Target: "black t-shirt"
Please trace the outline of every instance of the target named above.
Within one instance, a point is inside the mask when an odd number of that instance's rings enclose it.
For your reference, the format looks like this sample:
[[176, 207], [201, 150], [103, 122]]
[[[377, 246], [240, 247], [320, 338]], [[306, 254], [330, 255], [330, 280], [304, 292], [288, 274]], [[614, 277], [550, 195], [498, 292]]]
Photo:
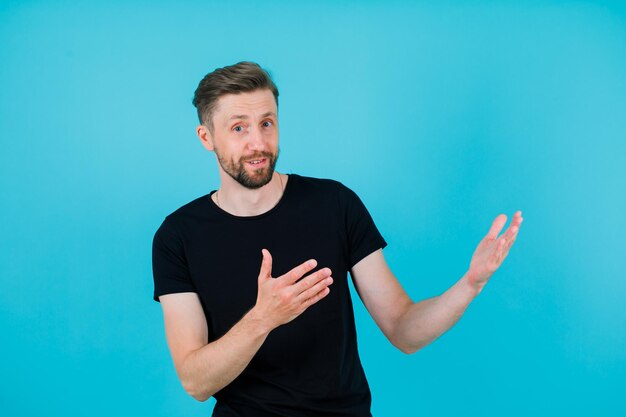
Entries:
[[190, 202], [166, 217], [153, 239], [154, 300], [167, 293], [197, 292], [206, 317], [210, 342], [220, 338], [253, 307], [256, 301], [262, 248], [269, 249], [273, 259], [272, 277], [278, 277], [311, 258], [318, 260], [317, 268], [330, 267], [334, 281], [329, 294], [292, 321], [273, 330], [244, 371], [232, 382], [214, 395], [217, 401], [213, 416], [370, 416], [371, 395], [358, 353], [353, 309], [347, 279], [348, 270], [365, 257], [386, 244], [366, 208], [355, 193], [337, 181], [313, 178], [290, 174], [282, 197], [275, 207], [260, 215], [245, 217], [234, 216], [219, 208], [210, 197], [213, 192]]

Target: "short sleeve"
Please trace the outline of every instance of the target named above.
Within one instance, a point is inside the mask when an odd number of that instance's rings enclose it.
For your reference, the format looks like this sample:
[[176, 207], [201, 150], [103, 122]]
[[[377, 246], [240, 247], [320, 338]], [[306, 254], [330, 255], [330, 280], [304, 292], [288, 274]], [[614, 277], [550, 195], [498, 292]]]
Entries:
[[348, 244], [348, 261], [350, 269], [361, 260], [378, 249], [385, 248], [387, 244], [375, 224], [370, 214], [361, 200], [352, 190], [342, 185], [340, 195], [340, 199], [345, 215], [345, 221]]
[[166, 218], [155, 234], [153, 239], [152, 254], [152, 262], [154, 285], [154, 301], [160, 301], [159, 296], [172, 293], [193, 292], [197, 291], [191, 279], [188, 268], [183, 244], [178, 234], [171, 227]]

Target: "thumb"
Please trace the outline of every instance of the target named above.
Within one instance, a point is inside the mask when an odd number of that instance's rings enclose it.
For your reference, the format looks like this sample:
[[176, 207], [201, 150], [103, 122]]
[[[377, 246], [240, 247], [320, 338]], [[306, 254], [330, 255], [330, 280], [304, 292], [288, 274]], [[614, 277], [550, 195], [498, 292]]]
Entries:
[[262, 262], [259, 277], [259, 279], [264, 279], [271, 278], [272, 264], [272, 258], [270, 252], [266, 249], [262, 249], [262, 257], [263, 255]]

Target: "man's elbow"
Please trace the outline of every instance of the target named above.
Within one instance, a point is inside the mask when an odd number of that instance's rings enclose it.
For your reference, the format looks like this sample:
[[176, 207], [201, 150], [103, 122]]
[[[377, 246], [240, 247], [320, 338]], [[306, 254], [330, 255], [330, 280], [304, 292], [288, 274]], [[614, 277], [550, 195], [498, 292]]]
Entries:
[[214, 393], [209, 391], [200, 389], [197, 385], [190, 382], [182, 381], [183, 387], [188, 394], [196, 400], [200, 402], [204, 402], [208, 400]]
[[399, 350], [405, 354], [409, 355], [413, 354], [419, 350], [420, 350], [420, 347], [414, 346], [404, 345], [398, 344], [394, 344], [395, 347]]
[[434, 341], [436, 339], [421, 339], [410, 341], [402, 340], [398, 340], [397, 338], [391, 342], [394, 346], [402, 352], [408, 355], [413, 354], [420, 350]]
[[392, 345], [405, 354], [410, 355], [416, 352], [421, 349], [425, 345], [408, 343], [408, 342], [397, 337], [388, 339]]
[[207, 396], [201, 395], [202, 396], [196, 395], [194, 396], [192, 395], [193, 398], [200, 402], [204, 402], [208, 400], [210, 397], [211, 396]]

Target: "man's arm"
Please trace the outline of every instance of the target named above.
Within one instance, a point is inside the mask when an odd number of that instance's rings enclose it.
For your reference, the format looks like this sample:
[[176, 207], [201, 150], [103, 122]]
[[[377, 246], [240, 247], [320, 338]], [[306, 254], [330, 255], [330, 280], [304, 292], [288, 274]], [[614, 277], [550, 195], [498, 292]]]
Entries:
[[260, 325], [250, 311], [222, 337], [214, 342], [207, 344], [208, 332], [206, 321], [197, 293], [179, 293], [164, 295], [159, 298], [163, 308], [166, 337], [178, 376], [185, 390], [198, 401], [206, 401], [209, 397], [235, 379], [245, 368], [270, 333]]
[[276, 278], [271, 277], [272, 258], [269, 251], [263, 250], [263, 261], [258, 280], [259, 287], [256, 305], [225, 334], [217, 340], [207, 344], [209, 336], [205, 317], [197, 293], [181, 293], [165, 295], [158, 297], [162, 305], [167, 340], [177, 373], [186, 391], [197, 400], [204, 401], [234, 380], [245, 368], [262, 345], [271, 330], [294, 319], [310, 306], [325, 297], [330, 291], [328, 287], [332, 282], [331, 271], [327, 268], [323, 268], [298, 281], [304, 275], [313, 269], [317, 264], [314, 260], [310, 260], [296, 267], [283, 276]]
[[490, 277], [501, 264], [515, 240], [522, 221], [521, 212], [517, 212], [508, 230], [500, 238], [496, 237], [506, 222], [506, 216], [501, 215], [496, 218], [487, 236], [481, 241], [473, 255], [468, 272], [456, 283], [441, 295], [415, 303], [408, 296], [386, 263], [381, 249], [364, 258], [353, 267], [351, 271], [355, 287], [363, 302], [375, 321], [392, 344], [405, 353], [413, 353], [433, 341], [453, 326], [463, 314], [470, 303], [482, 289]]

